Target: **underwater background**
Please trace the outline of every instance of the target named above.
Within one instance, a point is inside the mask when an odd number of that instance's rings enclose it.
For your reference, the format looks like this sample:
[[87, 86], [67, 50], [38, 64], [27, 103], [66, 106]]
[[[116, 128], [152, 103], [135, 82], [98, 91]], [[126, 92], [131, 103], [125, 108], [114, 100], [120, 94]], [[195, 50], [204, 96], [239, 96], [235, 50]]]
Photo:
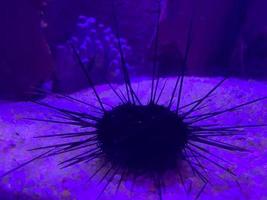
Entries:
[[[108, 180], [99, 181], [105, 172], [98, 174], [95, 179], [89, 179], [99, 164], [97, 160], [87, 164], [78, 164], [65, 169], [58, 167], [59, 161], [68, 157], [64, 154], [57, 157], [48, 157], [29, 164], [3, 177], [1, 175], [39, 154], [28, 150], [40, 146], [58, 143], [58, 138], [47, 140], [35, 138], [46, 134], [56, 134], [60, 132], [78, 132], [80, 127], [27, 120], [28, 119], [52, 119], [57, 115], [48, 107], [43, 107], [32, 102], [39, 101], [54, 106], [92, 114], [96, 111], [81, 102], [86, 102], [95, 107], [99, 106], [94, 93], [94, 87], [107, 107], [115, 106], [121, 101], [110, 86], [111, 82], [115, 89], [124, 94], [125, 75], [121, 69], [126, 67], [131, 79], [133, 88], [143, 103], [150, 97], [152, 73], [156, 62], [159, 76], [158, 88], [162, 90], [160, 104], [167, 105], [176, 83], [176, 75], [186, 62], [185, 77], [181, 100], [181, 106], [186, 105], [204, 95], [221, 81], [222, 77], [228, 77], [224, 84], [215, 91], [201, 111], [213, 111], [230, 106], [241, 105], [254, 99], [264, 99], [254, 104], [250, 104], [238, 110], [207, 120], [210, 124], [220, 122], [229, 126], [236, 126], [240, 124], [253, 124], [266, 125], [267, 117], [266, 101], [263, 97], [267, 97], [267, 1], [262, 0], [107, 0], [9, 0], [1, 2], [0, 11], [0, 193], [0, 200], [27, 199], [55, 200], [60, 199], [67, 200], [122, 199], [159, 199], [157, 187], [143, 177], [135, 181], [126, 179], [118, 193], [114, 192], [121, 179], [121, 174], [115, 174], [112, 182], [99, 198], [99, 194]], [[248, 152], [228, 152], [210, 149], [214, 154], [230, 162], [226, 165], [235, 172], [234, 178], [226, 171], [215, 168], [206, 162], [205, 166], [211, 183], [202, 191], [200, 196], [196, 195], [202, 188], [200, 179], [186, 172], [186, 181], [182, 184], [173, 179], [173, 174], [166, 174], [166, 185], [162, 199], [166, 200], [181, 199], [221, 199], [240, 200], [267, 199], [267, 134], [266, 127], [256, 127], [248, 130], [241, 126], [243, 134], [222, 139], [246, 148]], [[84, 66], [94, 84], [89, 83], [80, 64]], [[78, 63], [73, 46], [80, 56]], [[126, 62], [122, 62], [122, 53]]]
[[[1, 7], [1, 84], [1, 96], [17, 99], [23, 98], [23, 94], [30, 88], [50, 81], [55, 91], [71, 92], [76, 91], [86, 85], [86, 81], [74, 66], [67, 43], [70, 39], [77, 38], [81, 49], [83, 47], [88, 60], [92, 56], [97, 55], [97, 65], [93, 72], [97, 74], [104, 70], [108, 70], [110, 74], [98, 75], [97, 81], [102, 82], [108, 77], [112, 80], [118, 80], [116, 69], [111, 65], [116, 65], [118, 53], [114, 40], [114, 24], [112, 20], [112, 8], [111, 1], [100, 0], [96, 1], [80, 0], [53, 0], [19, 1], [14, 0], [3, 3]], [[247, 0], [221, 1], [201, 0], [203, 1], [163, 0], [160, 19], [159, 52], [158, 59], [163, 75], [171, 75], [175, 74], [177, 66], [181, 65], [186, 44], [188, 29], [192, 12], [194, 12], [192, 44], [189, 57], [187, 75], [204, 76], [229, 75], [243, 78], [266, 79], [266, 50], [267, 46], [266, 31], [266, 1], [262, 0], [251, 1]], [[150, 0], [144, 1], [118, 1], [117, 12], [121, 36], [125, 42], [124, 46], [132, 73], [136, 76], [150, 75], [153, 56], [153, 43], [155, 39], [157, 12], [157, 1]]]

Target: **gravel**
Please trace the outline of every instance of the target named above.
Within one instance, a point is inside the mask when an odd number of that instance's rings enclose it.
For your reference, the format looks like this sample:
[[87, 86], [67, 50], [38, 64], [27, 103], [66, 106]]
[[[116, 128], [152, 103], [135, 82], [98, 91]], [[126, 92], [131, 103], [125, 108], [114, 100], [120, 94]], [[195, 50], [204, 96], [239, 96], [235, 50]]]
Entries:
[[[99, 180], [104, 173], [99, 173], [94, 179], [88, 180], [98, 165], [97, 160], [88, 164], [81, 164], [61, 170], [58, 163], [70, 155], [58, 156], [38, 160], [0, 179], [0, 199], [16, 199], [73, 200], [94, 200], [104, 186], [105, 182], [98, 184]], [[252, 200], [256, 199], [261, 200], [267, 199], [267, 129], [263, 127], [244, 129], [245, 135], [221, 139], [228, 141], [232, 144], [247, 148], [249, 152], [231, 152], [208, 147], [215, 154], [224, 159], [228, 160], [230, 164], [224, 164], [234, 171], [237, 176], [231, 176], [226, 172], [208, 162], [203, 161], [207, 168], [210, 182], [201, 195], [200, 199], [218, 199], [238, 200], [243, 199]], [[15, 103], [8, 102], [0, 104], [0, 175], [41, 153], [27, 150], [36, 147], [63, 142], [58, 139], [43, 139], [33, 138], [39, 135], [79, 131], [78, 127], [36, 121], [25, 118], [52, 119], [56, 114], [54, 110], [29, 102], [23, 102]], [[267, 83], [258, 81], [230, 78], [206, 101], [208, 106], [198, 112], [212, 111], [219, 109], [228, 108], [260, 97], [267, 96]], [[246, 106], [235, 112], [229, 112], [198, 124], [218, 123], [222, 125], [266, 124], [267, 114], [266, 99], [253, 104]], [[158, 199], [156, 189], [146, 178], [141, 178], [134, 184], [129, 180], [123, 183], [119, 192], [115, 195], [115, 187], [121, 175], [117, 174], [110, 185], [100, 198], [104, 200], [113, 199], [138, 199], [143, 200]], [[174, 178], [173, 174], [166, 175], [166, 186], [163, 198], [167, 200], [180, 199], [194, 199], [202, 186], [201, 181], [189, 173], [183, 188]], [[210, 78], [186, 77], [183, 91], [182, 104], [188, 103], [204, 95], [223, 78]], [[94, 109], [85, 105], [51, 95], [41, 101], [60, 107], [99, 115]], [[146, 103], [150, 95], [151, 81], [144, 79], [133, 83], [133, 87], [137, 92], [142, 102]], [[107, 85], [101, 85], [96, 88], [106, 105], [108, 109], [110, 105], [117, 105], [119, 100]], [[74, 97], [98, 106], [96, 99], [91, 89], [86, 89], [71, 95]], [[160, 100], [161, 104], [167, 105], [176, 79], [169, 77], [167, 81], [166, 87]], [[114, 87], [124, 90], [124, 86], [114, 85]], [[160, 79], [160, 88], [165, 80]]]

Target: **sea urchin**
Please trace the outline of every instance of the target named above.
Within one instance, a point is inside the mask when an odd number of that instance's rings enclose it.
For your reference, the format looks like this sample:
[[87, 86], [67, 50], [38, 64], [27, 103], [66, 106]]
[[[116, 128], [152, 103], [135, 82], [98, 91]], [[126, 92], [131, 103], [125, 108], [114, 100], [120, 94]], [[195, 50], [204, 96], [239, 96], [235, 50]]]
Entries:
[[[122, 48], [116, 14], [114, 14], [115, 27], [121, 61], [121, 68], [124, 79], [125, 93], [120, 89], [114, 89], [112, 85], [108, 84], [116, 96], [120, 99], [120, 103], [116, 105], [111, 105], [112, 109], [107, 109], [105, 104], [99, 95], [85, 66], [80, 57], [80, 53], [75, 45], [71, 45], [81, 67], [85, 74], [97, 100], [99, 107], [66, 95], [57, 95], [68, 100], [91, 107], [98, 115], [90, 114], [92, 113], [65, 109], [38, 101], [36, 103], [57, 111], [62, 114], [55, 119], [33, 119], [40, 121], [77, 126], [79, 130], [72, 133], [62, 133], [50, 135], [38, 136], [38, 138], [58, 138], [60, 143], [38, 147], [31, 150], [48, 150], [2, 175], [4, 176], [38, 159], [64, 154], [70, 156], [59, 163], [62, 168], [68, 167], [80, 163], [87, 163], [95, 159], [104, 161], [92, 174], [91, 179], [101, 171], [105, 171], [100, 182], [106, 178], [107, 182], [99, 197], [113, 180], [116, 174], [121, 174], [121, 178], [117, 184], [117, 191], [120, 187], [121, 183], [131, 177], [150, 176], [154, 182], [159, 194], [160, 199], [162, 199], [162, 190], [165, 184], [163, 176], [166, 172], [174, 170], [177, 174], [181, 184], [186, 176], [178, 163], [185, 161], [194, 175], [202, 181], [203, 185], [196, 197], [198, 197], [209, 182], [206, 164], [207, 162], [229, 174], [234, 175], [231, 169], [225, 167], [225, 160], [209, 150], [206, 146], [232, 151], [244, 151], [244, 149], [221, 140], [217, 137], [229, 137], [240, 134], [240, 128], [258, 127], [263, 125], [242, 125], [224, 126], [219, 123], [198, 125], [199, 123], [225, 113], [235, 111], [240, 108], [257, 102], [267, 98], [263, 97], [227, 108], [203, 112], [204, 104], [213, 94], [217, 88], [221, 86], [225, 79], [216, 84], [207, 94], [186, 105], [181, 103], [186, 66], [192, 38], [192, 21], [191, 19], [184, 61], [184, 65], [178, 74], [167, 105], [159, 104], [166, 82], [159, 91], [160, 82], [158, 65], [156, 60], [157, 56], [160, 8], [159, 9], [155, 43], [155, 56], [150, 96], [148, 103], [143, 103], [133, 89]], [[68, 138], [68, 142], [61, 141]], [[94, 67], [94, 58], [91, 63]]]
[[149, 104], [144, 106], [131, 104], [123, 104], [105, 113], [102, 119], [96, 124], [97, 130], [96, 132], [100, 147], [110, 161], [116, 165], [135, 171], [142, 172], [165, 171], [176, 167], [177, 158], [182, 155], [182, 150], [185, 146], [190, 131], [183, 119], [174, 112], [162, 106], [154, 104]]

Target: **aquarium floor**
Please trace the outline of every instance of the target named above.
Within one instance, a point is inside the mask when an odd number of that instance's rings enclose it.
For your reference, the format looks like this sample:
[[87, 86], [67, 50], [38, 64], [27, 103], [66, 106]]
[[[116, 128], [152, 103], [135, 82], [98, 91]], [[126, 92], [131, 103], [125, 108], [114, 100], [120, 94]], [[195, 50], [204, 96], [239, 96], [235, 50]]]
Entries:
[[[57, 163], [69, 155], [64, 155], [36, 161], [16, 171], [0, 180], [0, 200], [12, 199], [71, 200], [94, 200], [101, 190], [105, 183], [97, 184], [104, 172], [99, 174], [92, 180], [88, 179], [98, 165], [97, 161], [87, 164], [82, 164], [64, 169], [59, 169]], [[211, 184], [207, 186], [199, 199], [258, 200], [267, 200], [267, 128], [261, 128], [246, 129], [246, 136], [237, 136], [225, 139], [236, 145], [248, 148], [249, 152], [230, 152], [213, 149], [213, 153], [231, 162], [230, 168], [237, 174], [235, 178], [225, 172], [213, 166], [207, 166]], [[21, 102], [19, 103], [4, 103], [0, 105], [0, 174], [30, 159], [41, 152], [31, 152], [27, 150], [35, 147], [62, 142], [57, 139], [38, 139], [33, 137], [40, 135], [78, 131], [77, 127], [40, 122], [24, 119], [28, 118], [52, 118], [56, 112], [30, 102]], [[267, 95], [267, 83], [253, 80], [242, 80], [229, 78], [216, 92], [209, 101], [209, 106], [202, 111], [213, 110], [217, 108], [233, 106], [247, 101]], [[158, 199], [155, 187], [149, 181], [140, 179], [134, 184], [130, 181], [124, 182], [118, 194], [114, 194], [114, 189], [120, 177], [119, 173], [100, 199], [106, 200], [113, 199], [120, 199], [125, 200], [129, 199], [148, 200]], [[262, 124], [267, 122], [267, 101], [262, 101], [243, 108], [237, 112], [227, 113], [205, 123], [214, 122], [227, 125], [248, 124]], [[166, 187], [163, 198], [167, 200], [181, 199], [193, 199], [201, 187], [201, 182], [195, 177], [189, 175], [185, 182], [185, 189], [174, 181], [166, 180]], [[203, 95], [222, 78], [208, 78], [186, 77], [182, 101], [185, 104]], [[91, 108], [51, 95], [43, 100], [53, 105], [85, 112], [93, 113]], [[149, 80], [141, 80], [133, 85], [143, 102], [146, 102], [149, 96], [150, 84]], [[97, 88], [103, 101], [110, 105], [116, 105], [119, 101], [105, 84]], [[87, 102], [98, 105], [90, 89], [74, 93], [73, 96]], [[175, 79], [169, 78], [160, 103], [168, 103]], [[159, 84], [162, 85], [163, 79]]]

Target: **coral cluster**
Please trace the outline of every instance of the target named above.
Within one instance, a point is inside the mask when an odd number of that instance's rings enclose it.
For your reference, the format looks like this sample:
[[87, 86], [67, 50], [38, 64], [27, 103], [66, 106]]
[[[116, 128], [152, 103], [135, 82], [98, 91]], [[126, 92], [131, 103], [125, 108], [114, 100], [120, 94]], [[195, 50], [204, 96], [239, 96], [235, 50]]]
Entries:
[[[121, 60], [118, 43], [120, 42], [122, 50], [127, 62], [130, 58], [131, 52], [131, 48], [128, 43], [126, 39], [118, 37], [112, 30], [110, 27], [106, 27], [103, 23], [97, 23], [96, 19], [92, 17], [80, 16], [78, 20], [77, 26], [77, 30], [73, 37], [71, 38], [71, 42], [75, 47], [79, 53], [82, 61], [88, 69], [93, 77], [97, 77], [98, 80], [93, 80], [96, 82], [102, 82], [106, 80], [111, 81], [118, 81], [121, 79], [121, 75], [120, 71], [121, 67]], [[128, 70], [132, 71], [129, 68], [129, 64], [127, 64]], [[91, 63], [94, 62], [94, 64]]]

